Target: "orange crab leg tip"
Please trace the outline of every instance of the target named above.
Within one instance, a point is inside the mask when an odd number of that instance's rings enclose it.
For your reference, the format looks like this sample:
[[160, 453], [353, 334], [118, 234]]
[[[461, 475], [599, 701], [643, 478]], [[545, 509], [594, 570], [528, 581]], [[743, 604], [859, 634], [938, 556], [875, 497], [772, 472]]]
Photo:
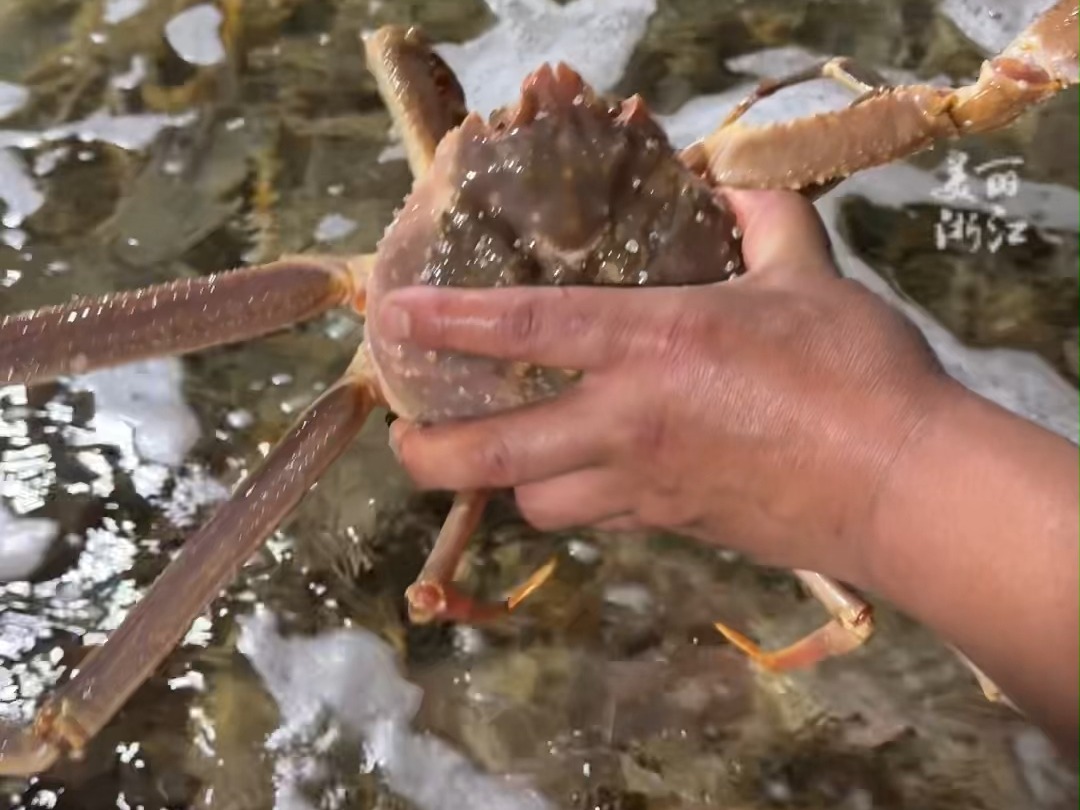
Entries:
[[787, 648], [773, 652], [765, 651], [748, 637], [718, 622], [713, 625], [728, 641], [760, 668], [771, 673], [776, 673], [799, 669], [809, 669], [831, 655], [829, 650], [816, 642], [814, 638], [805, 639]]
[[727, 641], [752, 660], [767, 669], [771, 669], [769, 657], [762, 649], [747, 636], [719, 622], [715, 622], [714, 627], [724, 636]]
[[525, 600], [545, 584], [555, 572], [557, 565], [556, 559], [551, 559], [536, 571], [510, 594], [506, 601], [507, 609], [513, 611]]
[[747, 637], [721, 623], [714, 623], [715, 628], [731, 643], [760, 667], [774, 673], [778, 672], [811, 668], [830, 658], [847, 654], [862, 646], [869, 635], [865, 630], [865, 626], [847, 627], [836, 621], [832, 621], [787, 647], [774, 651], [765, 651]]

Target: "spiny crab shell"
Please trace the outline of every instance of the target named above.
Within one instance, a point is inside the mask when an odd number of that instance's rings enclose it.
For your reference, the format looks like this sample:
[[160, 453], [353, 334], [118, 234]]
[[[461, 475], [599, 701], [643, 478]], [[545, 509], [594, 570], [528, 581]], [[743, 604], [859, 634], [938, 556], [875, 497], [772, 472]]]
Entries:
[[[722, 196], [683, 164], [639, 96], [618, 103], [601, 99], [573, 69], [561, 64], [555, 69], [545, 65], [524, 80], [518, 104], [495, 111], [487, 122], [474, 112], [439, 142], [429, 173], [417, 179], [399, 214], [381, 240], [367, 291], [367, 323], [376, 323], [385, 293], [407, 285], [490, 287], [514, 285], [682, 285], [720, 282], [742, 272], [740, 236], [734, 214]], [[366, 339], [386, 399], [395, 413], [425, 423], [486, 415], [554, 396], [575, 380], [575, 372], [456, 354], [427, 352], [415, 346], [387, 343], [370, 327]]]

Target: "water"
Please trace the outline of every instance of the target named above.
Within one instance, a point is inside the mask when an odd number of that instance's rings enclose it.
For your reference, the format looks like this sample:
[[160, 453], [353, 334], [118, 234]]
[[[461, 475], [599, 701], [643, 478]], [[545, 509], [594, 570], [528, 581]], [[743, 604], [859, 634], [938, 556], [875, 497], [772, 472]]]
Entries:
[[[556, 553], [558, 576], [509, 625], [494, 632], [408, 626], [400, 599], [446, 511], [446, 498], [413, 494], [387, 448], [385, 425], [375, 419], [297, 513], [192, 629], [184, 644], [77, 763], [64, 763], [43, 779], [0, 781], [0, 799], [13, 807], [436, 808], [467, 794], [484, 807], [633, 808], [764, 807], [1075, 807], [1076, 780], [1057, 765], [1040, 736], [1007, 712], [985, 704], [970, 676], [930, 634], [883, 608], [877, 635], [866, 649], [811, 673], [781, 679], [754, 675], [709, 626], [719, 616], [767, 639], [790, 639], [822, 617], [786, 577], [674, 539], [537, 535], [504, 503], [487, 515], [467, 583], [493, 593]], [[0, 307], [5, 312], [306, 250], [370, 251], [411, 181], [360, 55], [357, 32], [385, 22], [416, 22], [438, 41], [480, 110], [509, 99], [524, 73], [546, 59], [566, 59], [604, 89], [642, 93], [681, 145], [709, 130], [757, 77], [782, 73], [834, 53], [854, 54], [897, 80], [963, 81], [974, 74], [984, 47], [999, 47], [1022, 16], [1015, 4], [841, 1], [801, 4], [724, 0], [370, 2], [357, 0], [282, 0], [218, 4], [226, 26], [217, 30], [214, 5], [167, 0], [6, 0], [0, 16]], [[178, 360], [155, 361], [37, 389], [0, 388], [0, 720], [28, 719], [43, 694], [119, 621], [190, 531], [344, 367], [363, 330], [354, 317], [335, 314], [274, 337]], [[931, 339], [951, 372], [979, 391], [1075, 440], [1077, 436], [1077, 107], [1073, 91], [997, 135], [961, 143], [971, 165], [1022, 157], [1015, 196], [965, 204], [986, 215], [997, 201], [1031, 225], [1024, 243], [996, 250], [935, 242], [948, 154], [943, 150], [854, 178], [821, 202], [843, 269], [903, 305]], [[752, 114], [759, 122], [846, 103], [845, 95], [821, 82], [777, 98]]]

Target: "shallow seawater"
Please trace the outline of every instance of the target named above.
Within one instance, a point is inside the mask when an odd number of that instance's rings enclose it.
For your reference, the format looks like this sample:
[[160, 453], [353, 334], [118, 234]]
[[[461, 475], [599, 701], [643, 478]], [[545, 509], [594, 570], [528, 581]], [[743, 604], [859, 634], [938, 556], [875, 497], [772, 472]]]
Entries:
[[[1025, 722], [983, 700], [973, 679], [932, 635], [881, 605], [877, 634], [864, 650], [790, 679], [756, 675], [710, 628], [719, 617], [775, 644], [792, 639], [822, 618], [789, 577], [674, 538], [541, 535], [522, 524], [509, 501], [490, 509], [465, 573], [467, 587], [495, 594], [555, 554], [558, 574], [507, 626], [486, 630], [410, 627], [401, 600], [441, 522], [449, 499], [415, 494], [393, 461], [380, 414], [312, 493], [293, 518], [195, 624], [184, 643], [85, 752], [39, 779], [0, 779], [0, 806], [76, 808], [692, 808], [1066, 808], [1077, 804], [1076, 780]], [[221, 0], [3, 0], [0, 11], [0, 313], [215, 270], [296, 251], [370, 252], [411, 182], [363, 59], [357, 33], [389, 21], [418, 23], [439, 43], [480, 110], [509, 100], [525, 72], [545, 60], [565, 59], [605, 90], [642, 93], [680, 145], [705, 133], [760, 77], [797, 69], [832, 53], [856, 56], [894, 80], [967, 81], [988, 49], [1007, 41], [1017, 4], [919, 0], [749, 3], [730, 0], [414, 0]], [[269, 338], [176, 360], [153, 361], [37, 388], [0, 387], [0, 723], [28, 720], [43, 696], [115, 627], [191, 532], [346, 365], [363, 332], [356, 317], [335, 314]], [[1008, 130], [855, 177], [820, 202], [844, 269], [904, 307], [926, 332], [951, 372], [978, 391], [1077, 439], [1078, 114], [1075, 90], [1030, 114]], [[784, 118], [847, 102], [843, 91], [820, 83], [772, 99], [753, 119]], [[950, 200], [949, 167], [963, 163], [972, 198]], [[999, 204], [1012, 228], [998, 245], [990, 222]]]

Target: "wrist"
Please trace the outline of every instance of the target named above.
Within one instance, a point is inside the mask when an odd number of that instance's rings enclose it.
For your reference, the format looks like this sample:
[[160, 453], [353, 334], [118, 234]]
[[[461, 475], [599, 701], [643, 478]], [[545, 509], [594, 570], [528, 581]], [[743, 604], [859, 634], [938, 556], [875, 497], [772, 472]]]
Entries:
[[1060, 535], [1075, 536], [1076, 510], [1063, 510], [1062, 505], [1076, 502], [1076, 448], [1072, 443], [982, 397], [951, 379], [939, 390], [925, 416], [906, 439], [879, 483], [870, 506], [862, 562], [863, 586], [904, 603], [921, 589], [930, 571], [955, 583], [969, 576], [1009, 576], [1007, 559], [1032, 563], [1037, 540]]
[[899, 536], [922, 535], [923, 529], [917, 524], [927, 516], [919, 508], [922, 488], [936, 486], [935, 477], [949, 478], [948, 460], [955, 460], [972, 426], [962, 415], [979, 397], [948, 376], [943, 374], [929, 381], [916, 397], [918, 405], [907, 419], [899, 420], [897, 432], [890, 444], [892, 450], [873, 482], [856, 544], [855, 585], [874, 591], [888, 590], [894, 579], [895, 538]]
[[1080, 517], [1076, 497], [1080, 479], [1077, 445], [957, 385], [905, 444], [878, 491], [870, 521], [862, 585], [963, 652], [1032, 720], [1063, 739], [1077, 739], [1077, 576]]

